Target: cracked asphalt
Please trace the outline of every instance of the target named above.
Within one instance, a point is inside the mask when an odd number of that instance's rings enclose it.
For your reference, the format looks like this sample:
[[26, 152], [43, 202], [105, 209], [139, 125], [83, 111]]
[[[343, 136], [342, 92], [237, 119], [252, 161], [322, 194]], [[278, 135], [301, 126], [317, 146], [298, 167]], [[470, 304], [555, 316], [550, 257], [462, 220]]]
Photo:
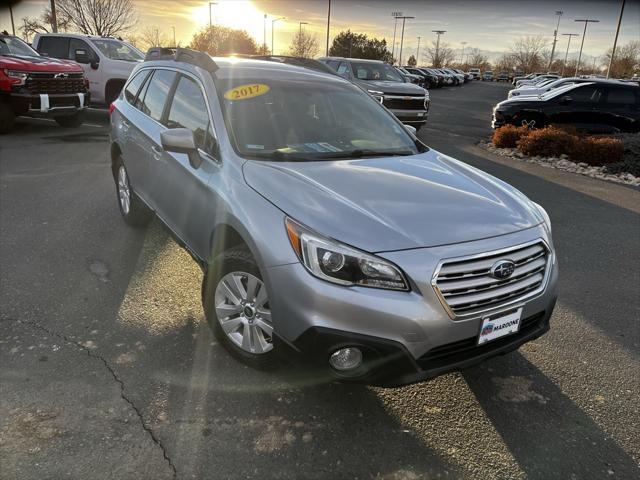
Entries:
[[432, 92], [431, 118], [421, 135], [435, 149], [481, 168], [513, 184], [550, 211], [561, 271], [560, 294], [550, 333], [511, 354], [435, 380], [398, 389], [382, 389], [327, 383], [293, 367], [269, 373], [255, 371], [238, 364], [218, 345], [205, 324], [199, 298], [201, 274], [188, 255], [175, 244], [155, 220], [146, 230], [129, 229], [120, 219], [109, 169], [107, 115], [95, 110], [79, 130], [64, 130], [45, 120], [19, 120], [14, 133], [0, 137], [0, 479], [132, 479], [287, 478], [428, 479], [441, 478], [496, 479], [624, 479], [640, 477], [640, 216], [632, 206], [640, 204], [640, 191], [534, 165], [524, 166], [495, 158], [475, 145], [487, 134], [491, 106], [506, 95], [507, 85], [478, 83]]

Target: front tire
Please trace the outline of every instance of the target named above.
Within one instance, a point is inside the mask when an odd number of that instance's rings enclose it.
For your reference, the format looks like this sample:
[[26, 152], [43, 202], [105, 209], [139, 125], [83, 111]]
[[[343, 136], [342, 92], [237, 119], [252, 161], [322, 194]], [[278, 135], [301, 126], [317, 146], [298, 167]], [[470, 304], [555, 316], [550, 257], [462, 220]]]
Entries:
[[77, 128], [83, 123], [84, 119], [84, 112], [78, 112], [74, 114], [67, 116], [61, 116], [55, 117], [55, 121], [59, 124], [58, 125], [64, 128]]
[[4, 101], [0, 100], [0, 134], [7, 133], [12, 130], [14, 123], [15, 115], [11, 107]]
[[267, 289], [255, 260], [248, 249], [241, 247], [234, 247], [219, 254], [210, 266], [203, 280], [202, 292], [205, 315], [214, 335], [233, 357], [250, 366], [260, 369], [270, 369], [277, 365], [277, 360], [273, 342], [273, 326]]
[[128, 174], [123, 162], [119, 159], [116, 165], [115, 173], [116, 191], [120, 212], [125, 222], [129, 225], [135, 227], [143, 227], [147, 225], [151, 219], [153, 215], [152, 211], [140, 199], [131, 187], [129, 180]]

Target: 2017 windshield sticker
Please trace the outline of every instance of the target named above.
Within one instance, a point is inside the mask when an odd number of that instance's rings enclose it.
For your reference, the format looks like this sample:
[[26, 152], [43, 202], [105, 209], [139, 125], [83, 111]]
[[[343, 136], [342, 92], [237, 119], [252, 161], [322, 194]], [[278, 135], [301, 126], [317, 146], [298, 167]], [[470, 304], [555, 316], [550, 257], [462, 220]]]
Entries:
[[270, 89], [269, 85], [261, 84], [248, 84], [235, 87], [225, 92], [224, 97], [228, 100], [243, 100], [256, 97], [267, 93]]

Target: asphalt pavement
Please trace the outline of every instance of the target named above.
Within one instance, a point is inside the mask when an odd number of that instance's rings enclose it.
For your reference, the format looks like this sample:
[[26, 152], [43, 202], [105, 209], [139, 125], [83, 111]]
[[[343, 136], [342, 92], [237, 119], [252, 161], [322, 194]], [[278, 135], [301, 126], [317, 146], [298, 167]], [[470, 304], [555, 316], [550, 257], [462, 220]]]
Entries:
[[506, 96], [507, 85], [477, 82], [456, 88], [433, 90], [430, 123], [419, 133], [428, 145], [510, 182], [549, 211], [561, 272], [558, 304], [547, 335], [513, 353], [431, 381], [393, 390], [323, 382], [293, 367], [265, 374], [237, 364], [216, 342], [205, 324], [199, 297], [201, 277], [199, 269], [155, 221], [145, 230], [129, 229], [120, 218], [109, 168], [107, 112], [93, 111], [80, 129], [66, 130], [47, 120], [19, 119], [14, 132], [0, 137], [0, 479], [126, 479], [311, 478], [406, 479], [460, 478], [479, 479], [627, 479], [640, 477], [640, 216], [633, 206], [640, 204], [639, 191], [572, 174], [496, 158], [475, 145], [489, 130], [491, 105]]

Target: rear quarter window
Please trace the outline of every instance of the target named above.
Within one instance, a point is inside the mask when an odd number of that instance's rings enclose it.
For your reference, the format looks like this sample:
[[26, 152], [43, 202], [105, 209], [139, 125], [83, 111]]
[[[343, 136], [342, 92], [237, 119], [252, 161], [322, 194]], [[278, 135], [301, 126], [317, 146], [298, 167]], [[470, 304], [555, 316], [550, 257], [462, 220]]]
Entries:
[[141, 110], [147, 115], [160, 123], [168, 95], [176, 75], [175, 72], [167, 70], [156, 70], [150, 80], [144, 96], [144, 99], [141, 104]]

